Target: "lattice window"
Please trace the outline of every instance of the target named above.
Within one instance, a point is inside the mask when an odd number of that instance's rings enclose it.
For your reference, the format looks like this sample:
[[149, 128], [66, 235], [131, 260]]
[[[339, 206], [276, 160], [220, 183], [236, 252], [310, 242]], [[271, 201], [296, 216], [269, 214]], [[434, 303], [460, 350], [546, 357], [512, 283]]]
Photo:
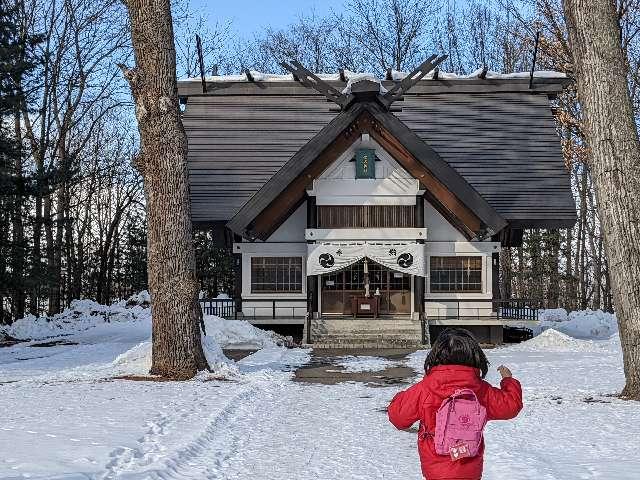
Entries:
[[302, 293], [302, 257], [251, 257], [251, 289], [252, 293]]
[[440, 257], [432, 256], [430, 259], [430, 291], [435, 293], [438, 292], [482, 292], [482, 256], [452, 256]]

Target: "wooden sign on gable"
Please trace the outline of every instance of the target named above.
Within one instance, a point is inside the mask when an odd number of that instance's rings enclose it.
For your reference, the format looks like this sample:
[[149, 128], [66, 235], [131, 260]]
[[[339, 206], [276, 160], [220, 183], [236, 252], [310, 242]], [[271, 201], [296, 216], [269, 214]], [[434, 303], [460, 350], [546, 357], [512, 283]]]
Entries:
[[375, 149], [361, 148], [356, 151], [356, 179], [376, 179], [375, 168], [375, 162], [376, 158], [375, 153]]

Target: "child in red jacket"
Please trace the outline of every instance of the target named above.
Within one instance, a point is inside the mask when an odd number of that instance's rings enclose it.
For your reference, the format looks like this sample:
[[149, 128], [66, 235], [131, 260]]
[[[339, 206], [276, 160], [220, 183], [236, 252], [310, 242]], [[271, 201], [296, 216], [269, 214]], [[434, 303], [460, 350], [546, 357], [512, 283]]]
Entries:
[[416, 421], [420, 421], [418, 437], [418, 448], [423, 476], [429, 480], [459, 479], [464, 480], [478, 480], [482, 477], [484, 445], [483, 441], [476, 456], [453, 461], [449, 455], [436, 454], [433, 434], [435, 427], [436, 414], [443, 401], [459, 389], [470, 389], [474, 391], [480, 403], [486, 408], [487, 420], [507, 420], [515, 417], [522, 408], [522, 393], [520, 383], [512, 377], [509, 369], [501, 365], [498, 369], [502, 377], [500, 388], [494, 387], [482, 379], [487, 375], [489, 362], [473, 335], [467, 330], [459, 328], [451, 328], [442, 332], [437, 338], [425, 362], [425, 377], [411, 388], [396, 394], [388, 408], [389, 421], [398, 429], [406, 429], [412, 426]]

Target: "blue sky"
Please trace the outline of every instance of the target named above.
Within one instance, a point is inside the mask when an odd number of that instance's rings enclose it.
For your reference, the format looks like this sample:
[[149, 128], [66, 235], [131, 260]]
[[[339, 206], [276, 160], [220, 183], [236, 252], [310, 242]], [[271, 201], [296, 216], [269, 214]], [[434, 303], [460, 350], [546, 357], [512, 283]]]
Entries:
[[237, 0], [224, 2], [201, 0], [191, 0], [193, 10], [201, 10], [208, 18], [212, 24], [218, 21], [222, 23], [231, 20], [232, 24], [232, 30], [245, 37], [268, 26], [276, 29], [285, 26], [294, 21], [296, 17], [303, 13], [309, 13], [314, 10], [320, 15], [328, 14], [332, 10], [341, 11], [345, 0]]

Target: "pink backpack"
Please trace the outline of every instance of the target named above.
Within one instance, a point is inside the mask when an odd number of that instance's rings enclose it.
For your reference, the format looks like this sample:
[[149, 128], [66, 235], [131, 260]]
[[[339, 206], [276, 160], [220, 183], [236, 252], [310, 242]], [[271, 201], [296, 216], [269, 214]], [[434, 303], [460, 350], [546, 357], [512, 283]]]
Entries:
[[483, 436], [483, 429], [487, 421], [486, 408], [480, 404], [474, 391], [470, 389], [461, 389], [456, 391], [443, 401], [436, 415], [436, 426], [434, 440], [436, 453], [440, 455], [450, 455], [453, 461], [466, 457], [477, 456]]

